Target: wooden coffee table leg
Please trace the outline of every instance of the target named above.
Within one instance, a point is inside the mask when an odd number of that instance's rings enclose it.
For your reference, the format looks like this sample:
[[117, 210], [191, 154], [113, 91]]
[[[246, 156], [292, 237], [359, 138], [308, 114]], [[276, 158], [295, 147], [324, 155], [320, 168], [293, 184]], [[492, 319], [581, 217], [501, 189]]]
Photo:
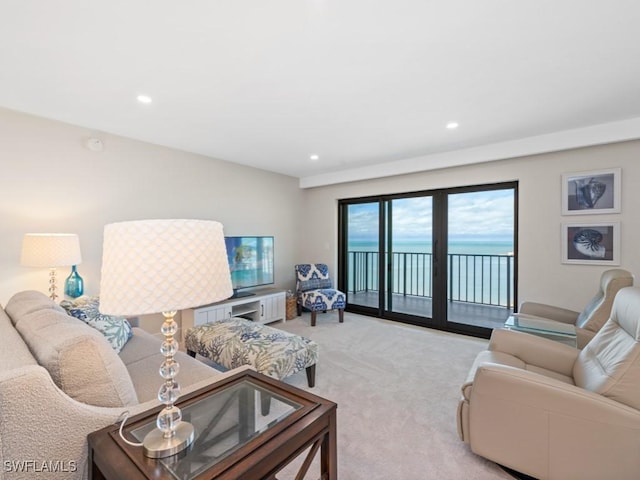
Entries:
[[322, 480], [337, 480], [337, 432], [336, 411], [334, 410], [329, 416], [329, 429], [322, 442], [320, 463]]

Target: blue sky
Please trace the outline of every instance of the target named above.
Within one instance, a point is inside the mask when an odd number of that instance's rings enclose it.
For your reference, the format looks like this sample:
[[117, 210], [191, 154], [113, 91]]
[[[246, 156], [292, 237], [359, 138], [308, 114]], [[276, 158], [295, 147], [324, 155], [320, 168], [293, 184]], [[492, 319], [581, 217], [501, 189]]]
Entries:
[[[499, 190], [463, 193], [449, 195], [449, 239], [489, 240], [511, 240], [513, 233], [513, 190]], [[431, 240], [432, 209], [432, 197], [416, 197], [393, 200], [393, 232], [395, 241]], [[378, 238], [378, 215], [377, 204], [358, 204], [349, 206], [349, 239], [357, 241], [370, 241]]]

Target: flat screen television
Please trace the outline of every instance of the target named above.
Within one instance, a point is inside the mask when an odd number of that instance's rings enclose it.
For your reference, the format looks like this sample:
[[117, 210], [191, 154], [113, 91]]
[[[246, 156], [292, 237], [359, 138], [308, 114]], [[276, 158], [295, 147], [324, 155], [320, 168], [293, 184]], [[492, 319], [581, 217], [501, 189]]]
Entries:
[[225, 242], [233, 290], [233, 297], [239, 297], [253, 295], [253, 293], [246, 290], [255, 287], [274, 283], [274, 236], [227, 236]]

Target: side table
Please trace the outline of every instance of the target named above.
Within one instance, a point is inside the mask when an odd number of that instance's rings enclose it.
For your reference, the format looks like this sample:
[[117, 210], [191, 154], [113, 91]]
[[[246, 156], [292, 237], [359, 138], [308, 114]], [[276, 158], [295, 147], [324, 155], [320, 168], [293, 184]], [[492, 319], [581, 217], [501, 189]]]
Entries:
[[[229, 377], [178, 400], [184, 419], [195, 426], [196, 438], [188, 449], [173, 456], [162, 459], [152, 459], [144, 456], [141, 447], [130, 446], [119, 437], [119, 425], [111, 425], [89, 435], [90, 479], [163, 479], [198, 480], [209, 479], [232, 480], [276, 480], [277, 473], [308, 448], [308, 452], [295, 478], [303, 478], [317, 453], [320, 452], [320, 480], [337, 480], [336, 412], [337, 404], [253, 371], [248, 370]], [[129, 441], [139, 442], [149, 430], [154, 428], [159, 407], [130, 418], [122, 431]], [[262, 407], [268, 404], [268, 414]]]

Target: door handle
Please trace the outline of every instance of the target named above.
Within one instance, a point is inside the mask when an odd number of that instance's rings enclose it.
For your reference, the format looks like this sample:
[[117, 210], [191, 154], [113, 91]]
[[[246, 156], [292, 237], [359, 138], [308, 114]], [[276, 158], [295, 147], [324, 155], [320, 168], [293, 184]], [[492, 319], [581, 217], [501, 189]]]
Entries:
[[433, 273], [434, 277], [438, 277], [438, 257], [439, 259], [438, 252], [438, 240], [436, 239], [434, 243], [433, 254]]

